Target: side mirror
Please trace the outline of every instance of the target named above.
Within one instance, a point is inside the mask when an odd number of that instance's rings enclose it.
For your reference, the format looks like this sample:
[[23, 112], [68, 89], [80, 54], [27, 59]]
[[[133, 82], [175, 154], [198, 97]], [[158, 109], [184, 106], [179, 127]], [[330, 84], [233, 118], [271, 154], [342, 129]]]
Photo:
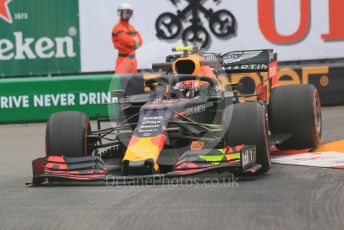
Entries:
[[238, 90], [240, 93], [241, 89], [242, 91], [244, 87], [243, 83], [230, 83], [225, 86], [225, 90], [228, 91]]
[[207, 101], [210, 102], [219, 102], [223, 100], [225, 98], [222, 96], [213, 96], [209, 97]]
[[123, 90], [115, 90], [111, 92], [111, 96], [113, 97], [117, 97], [118, 99], [125, 98], [125, 91]]
[[127, 98], [125, 94], [125, 90], [115, 90], [111, 92], [111, 96], [114, 98], [116, 98], [119, 100], [116, 100], [115, 104], [118, 104], [120, 109], [120, 111], [122, 111], [129, 107], [129, 98]]

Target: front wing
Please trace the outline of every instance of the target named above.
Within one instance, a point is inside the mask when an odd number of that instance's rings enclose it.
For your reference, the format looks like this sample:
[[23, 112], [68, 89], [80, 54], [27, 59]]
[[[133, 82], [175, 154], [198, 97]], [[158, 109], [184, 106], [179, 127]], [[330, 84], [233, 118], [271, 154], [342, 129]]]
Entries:
[[46, 182], [63, 181], [94, 182], [100, 181], [112, 185], [125, 184], [135, 182], [149, 183], [158, 182], [164, 183], [164, 180], [170, 178], [197, 176], [205, 176], [208, 174], [223, 176], [223, 173], [256, 173], [262, 166], [256, 163], [256, 150], [255, 146], [249, 145], [241, 145], [234, 147], [228, 147], [223, 149], [205, 150], [191, 150], [184, 153], [179, 159], [173, 170], [164, 174], [155, 174], [139, 175], [121, 176], [113, 175], [110, 171], [106, 169], [104, 162], [101, 157], [97, 156], [74, 157], [54, 156], [49, 156], [36, 159], [32, 162], [33, 172], [33, 176], [32, 181], [27, 182], [26, 185], [38, 186]]

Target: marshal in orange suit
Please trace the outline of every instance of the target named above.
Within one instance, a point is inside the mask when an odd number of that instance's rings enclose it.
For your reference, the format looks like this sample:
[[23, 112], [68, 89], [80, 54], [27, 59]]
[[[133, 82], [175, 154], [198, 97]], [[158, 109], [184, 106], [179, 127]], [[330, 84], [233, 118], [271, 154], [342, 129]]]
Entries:
[[112, 40], [115, 48], [118, 49], [118, 57], [116, 61], [116, 65], [115, 69], [116, 73], [121, 74], [132, 74], [137, 73], [137, 66], [138, 66], [135, 52], [142, 44], [142, 38], [139, 32], [135, 28], [134, 26], [129, 23], [130, 19], [133, 14], [133, 10], [132, 6], [128, 3], [123, 2], [118, 8], [118, 12], [120, 19], [118, 23], [113, 27], [112, 34]]

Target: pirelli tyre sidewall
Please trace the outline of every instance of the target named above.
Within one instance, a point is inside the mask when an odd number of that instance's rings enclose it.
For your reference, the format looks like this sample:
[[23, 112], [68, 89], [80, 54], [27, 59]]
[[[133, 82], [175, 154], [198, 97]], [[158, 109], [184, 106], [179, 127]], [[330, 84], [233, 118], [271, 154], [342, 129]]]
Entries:
[[269, 122], [272, 135], [276, 135], [284, 133], [288, 133], [292, 135], [287, 140], [275, 146], [279, 149], [314, 149], [320, 144], [322, 125], [320, 101], [319, 95], [317, 89], [312, 85], [289, 85], [272, 89], [269, 106]]
[[46, 155], [48, 156], [55, 155], [71, 157], [78, 157], [87, 155], [91, 151], [88, 147], [87, 138], [88, 133], [91, 129], [90, 123], [89, 119], [86, 114], [79, 112], [59, 112], [59, 113], [52, 114], [47, 123], [46, 132]]
[[226, 107], [223, 114], [223, 131], [224, 142], [225, 146], [234, 146], [243, 144], [248, 145], [256, 145], [256, 155], [257, 163], [263, 167], [257, 172], [260, 174], [267, 172], [270, 168], [271, 164], [270, 154], [268, 144], [268, 137], [266, 119], [266, 111], [264, 106], [256, 102], [246, 102], [244, 103], [234, 104]]

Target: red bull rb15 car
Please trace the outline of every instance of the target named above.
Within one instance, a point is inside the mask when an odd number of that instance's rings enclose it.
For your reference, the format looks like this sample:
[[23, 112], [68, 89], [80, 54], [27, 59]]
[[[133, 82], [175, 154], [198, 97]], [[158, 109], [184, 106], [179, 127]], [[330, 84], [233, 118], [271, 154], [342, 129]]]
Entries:
[[[46, 133], [46, 156], [33, 161], [33, 180], [28, 184], [35, 185], [65, 181], [105, 181], [109, 179], [121, 182], [150, 179], [159, 179], [229, 173], [234, 174], [263, 174], [269, 171], [271, 165], [270, 152], [273, 148], [282, 149], [306, 149], [315, 148], [320, 144], [321, 130], [321, 120], [320, 99], [317, 91], [312, 85], [293, 85], [276, 87], [277, 67], [277, 55], [271, 50], [259, 50], [237, 51], [224, 54], [201, 53], [197, 47], [178, 47], [173, 50], [180, 53], [167, 56], [166, 62], [151, 65], [155, 74], [131, 76], [120, 76], [127, 85], [122, 89], [111, 92], [116, 102], [112, 106], [116, 106], [119, 115], [111, 119], [113, 126], [101, 129], [101, 124], [110, 119], [98, 118], [96, 130], [92, 130], [87, 115], [80, 112], [61, 112], [53, 114], [47, 122]], [[228, 81], [229, 74], [257, 72], [263, 76], [252, 94], [244, 94], [245, 85]]]

